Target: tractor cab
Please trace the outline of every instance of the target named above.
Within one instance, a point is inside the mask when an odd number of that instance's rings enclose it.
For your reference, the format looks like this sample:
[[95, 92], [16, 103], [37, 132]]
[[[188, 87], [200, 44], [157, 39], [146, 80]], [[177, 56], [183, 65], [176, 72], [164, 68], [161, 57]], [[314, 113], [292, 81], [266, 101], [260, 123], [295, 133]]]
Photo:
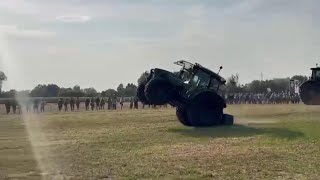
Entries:
[[320, 81], [320, 67], [315, 67], [317, 68], [311, 68], [312, 72], [312, 75], [310, 79], [316, 81]]
[[[184, 82], [186, 84], [191, 88], [211, 89], [219, 92], [219, 88], [226, 83], [226, 80], [223, 78], [218, 74], [208, 69], [203, 67], [199, 64], [193, 64], [183, 60], [180, 61], [178, 61], [174, 63], [183, 67], [180, 71], [180, 77]], [[221, 66], [219, 72], [222, 68]]]

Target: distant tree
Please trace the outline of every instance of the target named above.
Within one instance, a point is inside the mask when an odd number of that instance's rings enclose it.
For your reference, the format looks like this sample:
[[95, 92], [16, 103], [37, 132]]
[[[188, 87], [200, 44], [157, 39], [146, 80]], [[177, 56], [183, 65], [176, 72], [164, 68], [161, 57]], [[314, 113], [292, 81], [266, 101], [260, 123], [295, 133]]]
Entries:
[[5, 92], [2, 94], [2, 97], [7, 98], [14, 98], [16, 95], [17, 91], [13, 89], [12, 90]]
[[81, 89], [79, 85], [75, 85], [73, 88], [74, 91], [79, 91], [80, 93]]
[[257, 80], [252, 81], [249, 85], [248, 83], [248, 92], [253, 93], [261, 93], [261, 92], [263, 88], [261, 88], [261, 83], [262, 85], [261, 81]]
[[47, 84], [46, 94], [45, 92], [45, 97], [58, 97], [59, 93], [60, 87], [54, 84], [49, 84], [48, 86]]
[[59, 95], [60, 87], [54, 84], [50, 84], [46, 85], [42, 84], [37, 85], [35, 88], [34, 88], [31, 90], [30, 95], [33, 97], [57, 97]]
[[40, 84], [38, 85], [33, 89], [31, 90], [30, 95], [33, 97], [46, 97], [47, 93], [47, 85], [44, 85]]
[[125, 88], [124, 92], [126, 92], [123, 94], [127, 97], [131, 97], [136, 95], [137, 87], [137, 86], [132, 83], [128, 83], [126, 87]]
[[98, 96], [98, 92], [92, 87], [91, 88], [87, 88], [83, 89], [83, 91], [85, 95], [85, 96], [90, 97], [94, 97]]
[[263, 81], [255, 80], [250, 83], [246, 85], [246, 91], [252, 93], [266, 93], [268, 88], [269, 88], [274, 92], [283, 92], [288, 91], [289, 87], [289, 82], [290, 78], [276, 78], [278, 79], [267, 80]]
[[2, 85], [3, 81], [6, 81], [7, 79], [7, 78], [4, 72], [0, 71], [0, 95], [2, 91]]
[[85, 95], [85, 93], [84, 92], [80, 90], [81, 91], [77, 91], [71, 88], [61, 88], [59, 92], [59, 96], [62, 97], [84, 97]]
[[291, 78], [291, 79], [296, 80], [300, 81], [298, 82], [301, 83], [302, 83], [308, 80], [308, 77], [306, 76], [300, 75], [296, 75], [292, 77]]
[[117, 89], [118, 94], [117, 92], [118, 96], [124, 96], [125, 94], [125, 89], [123, 84], [120, 84], [117, 88]]
[[17, 91], [16, 94], [18, 97], [29, 97], [30, 95], [30, 91], [28, 90], [25, 90], [21, 91]]
[[151, 74], [147, 71], [146, 71], [142, 73], [137, 82], [139, 83], [137, 84], [140, 84], [146, 81], [147, 77]]
[[114, 95], [115, 94], [116, 96], [118, 92], [116, 90], [112, 89], [107, 89], [109, 90], [103, 91], [101, 92], [101, 96], [106, 97], [110, 97]]
[[236, 93], [241, 92], [243, 91], [240, 84], [239, 83], [239, 76], [238, 74], [234, 75], [232, 74], [228, 79], [226, 85], [226, 91], [229, 93]]

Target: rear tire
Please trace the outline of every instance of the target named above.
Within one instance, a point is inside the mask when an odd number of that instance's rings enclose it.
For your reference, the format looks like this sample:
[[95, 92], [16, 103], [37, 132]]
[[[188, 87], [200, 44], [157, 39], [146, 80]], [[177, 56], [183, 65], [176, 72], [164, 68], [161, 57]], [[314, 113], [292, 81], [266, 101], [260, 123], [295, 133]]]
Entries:
[[186, 126], [190, 126], [192, 125], [190, 121], [188, 121], [187, 113], [185, 108], [176, 108], [176, 115], [181, 124], [185, 125]]
[[308, 83], [308, 81], [306, 82], [300, 86], [300, 97], [303, 103], [307, 105], [320, 105], [320, 89], [317, 84], [315, 84], [309, 81]]
[[192, 126], [199, 127], [204, 127], [217, 126], [222, 124], [222, 120], [223, 110], [218, 108], [217, 109], [213, 109], [203, 106], [197, 106], [193, 105], [195, 106], [190, 106], [188, 109], [187, 116], [190, 121], [192, 125]]

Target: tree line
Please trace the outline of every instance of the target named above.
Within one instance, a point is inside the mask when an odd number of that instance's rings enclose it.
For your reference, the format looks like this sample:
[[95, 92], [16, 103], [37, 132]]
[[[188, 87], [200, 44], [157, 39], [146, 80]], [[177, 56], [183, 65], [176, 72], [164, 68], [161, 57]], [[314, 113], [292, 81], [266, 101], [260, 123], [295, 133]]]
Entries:
[[279, 93], [283, 92], [287, 92], [289, 89], [290, 84], [290, 80], [295, 80], [300, 84], [308, 80], [307, 76], [300, 75], [296, 75], [291, 77], [283, 78], [276, 78], [269, 80], [254, 80], [249, 83], [245, 84], [240, 84], [239, 81], [239, 75], [237, 74], [235, 75], [231, 75], [227, 80], [226, 86], [224, 88], [225, 92], [230, 93], [267, 93], [268, 89], [273, 92]]
[[[11, 91], [1, 92], [2, 83], [7, 80], [6, 75], [0, 71], [0, 97], [5, 98], [13, 97], [17, 94], [27, 95], [33, 97], [98, 97], [96, 96], [109, 97], [115, 95], [119, 97], [132, 97], [136, 95], [137, 88], [137, 84], [131, 83], [126, 84], [128, 85], [121, 84], [120, 83], [116, 89], [108, 89], [104, 91], [98, 92], [94, 87], [86, 88], [82, 88], [78, 85], [69, 88], [61, 87], [55, 84], [40, 84], [35, 87], [31, 90], [21, 91], [9, 90]], [[227, 80], [226, 86], [223, 87], [223, 91], [227, 93], [266, 93], [268, 88], [269, 89], [274, 92], [283, 92], [289, 90], [289, 83], [290, 79], [295, 79], [301, 83], [309, 79], [308, 77], [300, 75], [295, 76], [286, 78], [277, 78], [269, 80], [253, 80], [252, 82], [245, 84], [239, 84], [239, 75], [235, 74], [230, 76]], [[144, 81], [149, 74], [150, 73], [146, 71], [141, 74], [137, 81], [138, 84]]]
[[125, 86], [121, 83], [118, 87], [117, 90], [113, 89], [108, 89], [104, 91], [100, 92], [99, 92], [94, 88], [93, 87], [87, 88], [82, 89], [77, 85], [72, 88], [59, 87], [58, 85], [54, 84], [40, 84], [31, 90], [21, 91], [12, 90], [0, 93], [0, 97], [4, 98], [8, 98], [13, 97], [18, 94], [26, 96], [35, 97], [96, 97], [100, 96], [105, 97], [110, 97], [114, 95], [118, 96], [119, 97], [130, 97], [135, 96], [137, 87], [134, 84], [130, 83]]

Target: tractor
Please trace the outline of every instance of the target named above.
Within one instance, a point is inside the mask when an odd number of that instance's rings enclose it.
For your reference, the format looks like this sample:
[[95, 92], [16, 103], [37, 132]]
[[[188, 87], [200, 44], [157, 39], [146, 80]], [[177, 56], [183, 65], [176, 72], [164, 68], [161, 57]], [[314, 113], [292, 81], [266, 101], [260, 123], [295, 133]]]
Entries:
[[302, 101], [305, 105], [320, 105], [320, 67], [316, 66], [315, 68], [311, 68], [312, 72], [312, 74], [308, 81], [305, 82], [300, 86], [299, 91], [300, 97]]
[[173, 63], [182, 67], [180, 71], [176, 73], [170, 72], [166, 70], [156, 68], [151, 70], [149, 75], [144, 81], [139, 83], [137, 91], [137, 97], [143, 104], [158, 105], [170, 104], [171, 106], [176, 107], [176, 115], [178, 120], [185, 126], [198, 127], [205, 127], [227, 125], [233, 125], [234, 119], [232, 115], [226, 114], [223, 113], [223, 109], [226, 108], [226, 103], [221, 91], [221, 87], [225, 85], [226, 80], [218, 74], [222, 68], [222, 66], [217, 74], [197, 63], [193, 64], [184, 60], [181, 60]]

